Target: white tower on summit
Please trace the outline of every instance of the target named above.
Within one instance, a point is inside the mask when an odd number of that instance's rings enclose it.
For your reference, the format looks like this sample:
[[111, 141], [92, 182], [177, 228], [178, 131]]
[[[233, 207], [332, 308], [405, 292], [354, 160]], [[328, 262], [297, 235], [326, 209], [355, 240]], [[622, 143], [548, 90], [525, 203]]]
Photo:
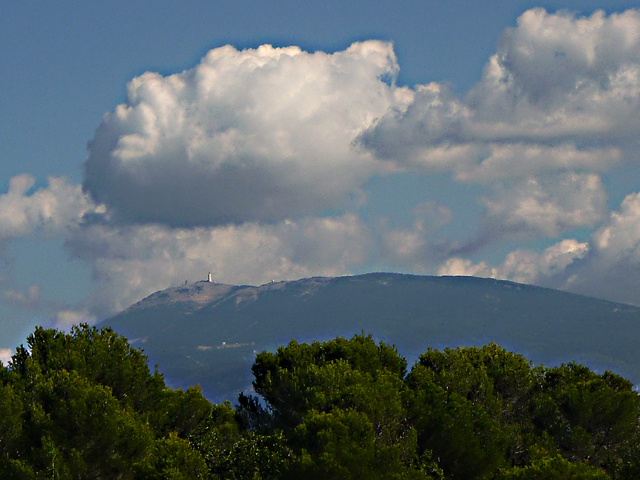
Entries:
[[208, 274], [208, 283], [212, 283], [213, 282], [212, 279], [212, 275], [210, 271]]

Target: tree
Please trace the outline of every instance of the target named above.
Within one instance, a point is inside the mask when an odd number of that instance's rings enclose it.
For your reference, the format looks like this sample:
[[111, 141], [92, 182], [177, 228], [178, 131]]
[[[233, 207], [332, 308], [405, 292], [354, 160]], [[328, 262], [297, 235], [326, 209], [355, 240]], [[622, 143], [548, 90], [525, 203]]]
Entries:
[[522, 408], [522, 398], [527, 396], [530, 372], [529, 364], [521, 357], [511, 354], [492, 344], [482, 348], [468, 348], [446, 349], [442, 352], [431, 349], [421, 356], [406, 378], [408, 389], [407, 399], [410, 422], [417, 430], [419, 451], [431, 451], [448, 478], [482, 478], [508, 462], [510, 450], [515, 450], [519, 440], [517, 429], [512, 428], [511, 422], [520, 416], [513, 410]]
[[407, 374], [406, 361], [395, 348], [364, 335], [302, 345], [294, 341], [272, 353], [260, 352], [253, 366], [255, 390], [262, 398], [240, 395], [238, 405], [210, 405], [197, 388], [175, 391], [167, 387], [158, 371], [149, 372], [145, 355], [108, 328], [100, 330], [83, 325], [73, 328], [70, 334], [39, 328], [28, 338], [27, 348], [20, 346], [7, 367], [0, 365], [0, 478], [33, 479], [195, 479], [202, 478], [238, 480], [349, 479], [440, 479], [551, 480], [556, 479], [629, 480], [639, 478], [640, 464], [639, 398], [628, 381], [608, 371], [601, 375], [574, 363], [553, 368], [535, 367], [523, 357], [494, 345], [426, 351]]
[[332, 408], [337, 400], [343, 407], [359, 401], [361, 405], [370, 403], [356, 397], [362, 393], [351, 387], [357, 385], [366, 378], [372, 383], [384, 376], [389, 381], [401, 381], [406, 372], [406, 360], [400, 356], [394, 347], [381, 343], [377, 346], [370, 336], [359, 335], [349, 340], [338, 338], [322, 343], [302, 344], [292, 341], [285, 347], [279, 347], [276, 353], [263, 352], [257, 355], [252, 369], [255, 379], [253, 383], [256, 393], [262, 396], [270, 410], [272, 418], [278, 427], [295, 427], [301, 420], [305, 412], [314, 409], [322, 411]]
[[550, 369], [532, 366], [521, 356], [508, 352], [494, 344], [481, 347], [446, 349], [442, 352], [430, 349], [419, 360], [406, 377], [409, 421], [417, 430], [419, 451], [431, 451], [448, 478], [488, 478], [500, 469], [515, 478], [543, 478], [553, 468], [579, 478], [582, 471], [586, 478], [604, 478], [605, 472], [635, 471], [637, 461], [632, 439], [637, 438], [639, 398], [628, 381], [609, 372], [599, 375], [582, 366], [573, 363]]
[[395, 348], [384, 343], [376, 344], [370, 336], [357, 335], [349, 340], [341, 338], [322, 343], [302, 344], [293, 341], [273, 353], [264, 352], [258, 355], [252, 369], [255, 375], [254, 388], [263, 398], [267, 408], [261, 411], [256, 402], [245, 399], [240, 414], [249, 419], [248, 428], [282, 431], [287, 445], [294, 452], [286, 478], [392, 478], [410, 473], [416, 478], [429, 478], [429, 456], [418, 457], [417, 452], [417, 438], [414, 430], [407, 422], [403, 399], [406, 360], [400, 356]]
[[[1, 366], [0, 385], [0, 427], [0, 473], [3, 478], [104, 478], [203, 478], [208, 472], [203, 458], [184, 440], [209, 413], [211, 406], [196, 388], [176, 392], [168, 388], [157, 370], [152, 374], [148, 369], [146, 356], [108, 328], [100, 330], [80, 324], [68, 334], [55, 330], [38, 328], [27, 339], [28, 348], [20, 346], [7, 367]], [[182, 470], [181, 476], [163, 474], [177, 469]]]
[[518, 479], [555, 478], [631, 479], [640, 469], [638, 415], [639, 401], [629, 382], [609, 372], [599, 375], [580, 365], [570, 364], [550, 369], [534, 366], [523, 357], [505, 350], [494, 344], [478, 347], [437, 350], [429, 349], [406, 375], [406, 363], [394, 348], [361, 335], [348, 340], [339, 338], [325, 343], [300, 344], [293, 342], [273, 353], [263, 352], [257, 356], [253, 369], [255, 377], [254, 388], [264, 398], [264, 406], [254, 398], [242, 397], [237, 417], [247, 430], [267, 434], [280, 432], [290, 452], [282, 478], [422, 478], [442, 476], [455, 479], [513, 478]]
[[551, 457], [547, 456], [535, 460], [528, 465], [523, 467], [503, 470], [496, 475], [496, 480], [610, 480], [610, 476], [600, 469], [589, 465], [583, 462], [576, 463], [572, 463], [559, 455]]
[[633, 437], [638, 429], [638, 411], [640, 404], [638, 396], [633, 390], [631, 382], [610, 372], [598, 375], [581, 365], [572, 363], [545, 371], [540, 392], [533, 400], [532, 419], [538, 430], [546, 432], [554, 441], [559, 453], [570, 462], [587, 462], [591, 465], [598, 466], [611, 464], [628, 439]]

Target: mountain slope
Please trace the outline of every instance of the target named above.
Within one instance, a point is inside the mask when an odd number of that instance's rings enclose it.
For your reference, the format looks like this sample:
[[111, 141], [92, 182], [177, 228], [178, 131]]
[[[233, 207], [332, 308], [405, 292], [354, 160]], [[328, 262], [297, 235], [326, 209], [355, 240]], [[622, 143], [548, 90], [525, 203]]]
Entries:
[[236, 393], [250, 385], [250, 368], [255, 352], [274, 348], [294, 338], [299, 341], [324, 340], [340, 335], [347, 336], [364, 331], [381, 340], [396, 344], [400, 351], [412, 361], [429, 347], [480, 345], [492, 341], [525, 355], [538, 363], [554, 364], [574, 360], [597, 369], [611, 369], [640, 384], [640, 353], [635, 345], [640, 334], [640, 308], [547, 289], [491, 279], [468, 277], [438, 277], [377, 273], [350, 277], [304, 279], [296, 281], [271, 283], [257, 287], [200, 282], [157, 292], [103, 323], [126, 335], [136, 346], [141, 346], [173, 385], [184, 386], [199, 383], [211, 399], [233, 399]]

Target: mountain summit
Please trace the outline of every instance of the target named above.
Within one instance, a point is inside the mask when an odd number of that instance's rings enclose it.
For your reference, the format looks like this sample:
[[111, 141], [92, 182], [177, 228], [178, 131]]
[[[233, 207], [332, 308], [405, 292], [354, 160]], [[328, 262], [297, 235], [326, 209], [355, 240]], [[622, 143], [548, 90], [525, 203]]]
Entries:
[[300, 342], [326, 339], [363, 332], [396, 346], [411, 362], [430, 347], [482, 345], [491, 342], [523, 354], [537, 363], [553, 364], [575, 361], [599, 370], [610, 369], [640, 384], [640, 352], [636, 346], [640, 334], [640, 308], [543, 288], [486, 278], [421, 276], [385, 273], [375, 273], [348, 277], [319, 277], [254, 286], [236, 286], [203, 281], [157, 292], [101, 323], [127, 336], [134, 345], [142, 347], [174, 386], [186, 386], [199, 383], [206, 395], [213, 399], [233, 399], [238, 392], [250, 388], [250, 368], [256, 352], [273, 349], [294, 339]]

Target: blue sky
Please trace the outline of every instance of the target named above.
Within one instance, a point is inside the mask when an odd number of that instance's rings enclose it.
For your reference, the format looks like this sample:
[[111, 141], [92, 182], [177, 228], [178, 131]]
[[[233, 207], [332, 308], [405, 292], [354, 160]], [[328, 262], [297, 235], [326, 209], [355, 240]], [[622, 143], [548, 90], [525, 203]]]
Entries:
[[509, 279], [636, 304], [640, 275], [640, 175], [637, 140], [640, 117], [640, 14], [629, 1], [487, 1], [483, 2], [369, 1], [334, 2], [246, 1], [6, 2], [0, 8], [0, 166], [0, 348], [14, 348], [38, 324], [66, 327], [76, 321], [97, 321], [157, 290], [212, 274], [220, 282], [253, 284], [316, 275], [341, 275], [381, 270], [430, 274], [467, 274]]

